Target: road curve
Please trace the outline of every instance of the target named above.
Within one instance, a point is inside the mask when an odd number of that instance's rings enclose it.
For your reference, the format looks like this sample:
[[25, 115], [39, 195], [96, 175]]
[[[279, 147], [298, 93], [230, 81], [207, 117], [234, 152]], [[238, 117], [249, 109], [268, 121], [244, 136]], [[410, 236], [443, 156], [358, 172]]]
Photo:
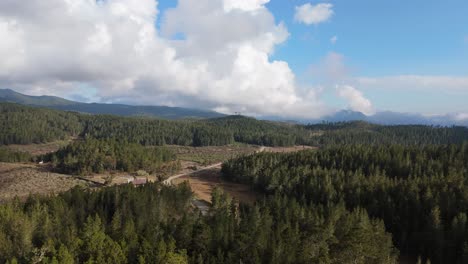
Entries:
[[215, 168], [221, 167], [222, 163], [217, 163], [201, 168], [201, 169], [189, 172], [171, 176], [167, 179], [163, 181], [163, 184], [168, 185], [172, 185], [172, 181], [181, 177], [190, 175], [195, 174], [199, 172]]

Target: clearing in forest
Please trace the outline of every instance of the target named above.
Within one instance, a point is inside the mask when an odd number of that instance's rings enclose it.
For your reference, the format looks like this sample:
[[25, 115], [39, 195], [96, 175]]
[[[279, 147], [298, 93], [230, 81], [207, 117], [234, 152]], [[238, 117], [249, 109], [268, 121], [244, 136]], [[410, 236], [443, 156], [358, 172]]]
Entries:
[[[242, 202], [252, 204], [256, 199], [258, 195], [250, 186], [243, 184], [229, 182], [222, 179], [220, 167], [201, 171], [196, 173], [192, 173], [189, 168], [193, 168], [193, 170], [200, 169], [201, 164], [195, 163], [193, 158], [191, 162], [182, 163], [184, 173], [188, 174], [172, 181], [173, 184], [179, 184], [185, 181], [188, 181], [196, 197], [201, 200], [208, 202], [211, 202], [211, 193], [215, 187], [220, 187], [231, 196]], [[203, 161], [206, 154], [210, 157], [216, 154], [219, 158], [212, 163], [215, 163], [226, 160], [241, 155], [251, 154], [257, 152], [266, 152], [283, 153], [300, 151], [308, 149], [315, 149], [314, 147], [306, 146], [280, 147], [268, 147], [250, 146], [246, 145], [240, 151], [239, 147], [204, 147], [200, 148], [186, 147], [179, 148], [189, 152], [182, 152], [183, 157], [194, 157]], [[212, 153], [221, 153], [224, 151], [224, 155]], [[205, 162], [203, 165], [207, 165]]]
[[3, 201], [12, 199], [16, 196], [23, 199], [32, 194], [43, 194], [41, 195], [56, 194], [66, 191], [78, 185], [83, 186], [90, 186], [87, 182], [78, 179], [71, 176], [49, 172], [45, 167], [33, 164], [11, 163], [0, 163], [0, 201]]

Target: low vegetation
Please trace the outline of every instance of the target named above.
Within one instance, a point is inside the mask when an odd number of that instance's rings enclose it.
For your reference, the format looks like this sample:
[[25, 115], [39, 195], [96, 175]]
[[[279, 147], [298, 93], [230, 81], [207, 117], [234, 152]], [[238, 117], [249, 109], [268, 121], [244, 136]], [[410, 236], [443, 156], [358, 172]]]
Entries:
[[94, 187], [87, 182], [68, 175], [59, 174], [50, 172], [43, 167], [31, 164], [23, 163], [4, 163], [0, 162], [0, 204], [18, 198], [24, 201], [30, 194], [45, 195], [55, 195], [68, 190], [76, 186]]
[[28, 162], [32, 161], [33, 158], [29, 153], [25, 152], [14, 151], [6, 147], [2, 146], [0, 146], [0, 162]]
[[221, 146], [199, 147], [182, 146], [178, 146], [172, 145], [167, 147], [177, 155], [178, 159], [185, 161], [195, 162], [203, 166], [220, 162], [226, 161], [233, 158], [243, 155], [251, 154], [258, 150], [258, 146], [254, 146], [245, 144], [231, 144], [233, 145]]

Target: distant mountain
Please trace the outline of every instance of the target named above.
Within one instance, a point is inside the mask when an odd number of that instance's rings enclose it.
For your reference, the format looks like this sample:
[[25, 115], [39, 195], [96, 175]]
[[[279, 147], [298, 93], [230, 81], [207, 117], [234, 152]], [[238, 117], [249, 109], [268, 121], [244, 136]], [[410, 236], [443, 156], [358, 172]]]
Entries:
[[83, 103], [67, 100], [59, 97], [51, 96], [30, 96], [19, 93], [9, 89], [0, 89], [0, 102], [9, 102], [33, 106], [40, 106], [59, 110], [72, 111], [93, 114], [107, 114], [125, 116], [143, 116], [156, 117], [168, 119], [185, 119], [189, 118], [200, 119], [222, 117], [226, 115], [217, 112], [195, 109], [177, 107], [157, 106], [136, 106], [120, 104]]
[[78, 104], [80, 103], [67, 100], [59, 97], [51, 96], [30, 96], [22, 94], [10, 89], [0, 89], [0, 102], [9, 102], [27, 105], [44, 106], [62, 106], [69, 105]]
[[468, 126], [468, 119], [460, 119], [457, 114], [451, 114], [432, 116], [425, 116], [420, 114], [410, 113], [402, 113], [387, 111], [378, 112], [373, 115], [369, 116], [364, 115], [363, 113], [349, 110], [341, 110], [332, 115], [326, 116], [320, 119], [310, 120], [302, 120], [301, 123], [310, 123], [331, 122], [365, 121], [370, 123], [386, 125], [408, 125], [412, 124], [429, 125], [451, 126], [453, 125]]
[[362, 120], [366, 120], [367, 116], [360, 112], [358, 112], [347, 110], [342, 110], [332, 115], [322, 118], [328, 122], [338, 122], [351, 121]]

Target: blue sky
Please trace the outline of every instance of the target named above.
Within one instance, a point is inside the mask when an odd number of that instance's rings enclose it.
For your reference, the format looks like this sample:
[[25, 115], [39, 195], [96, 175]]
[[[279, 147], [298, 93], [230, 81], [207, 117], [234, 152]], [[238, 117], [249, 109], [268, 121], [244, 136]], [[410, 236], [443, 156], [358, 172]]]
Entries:
[[[343, 55], [346, 63], [353, 75], [371, 77], [407, 75], [452, 76], [464, 77], [468, 75], [468, 1], [459, 0], [437, 1], [414, 0], [410, 1], [338, 0], [332, 1], [334, 14], [329, 21], [317, 25], [307, 26], [294, 21], [294, 6], [310, 3], [315, 4], [320, 2], [314, 1], [290, 1], [272, 0], [267, 6], [274, 13], [277, 20], [285, 22], [291, 35], [287, 42], [277, 48], [274, 58], [288, 61], [291, 67], [298, 75], [299, 79], [305, 75], [310, 64], [321, 60], [327, 53], [332, 51]], [[406, 91], [394, 90], [374, 90], [370, 88], [364, 90], [365, 95], [380, 109], [398, 111], [433, 113], [467, 111], [468, 91], [444, 91], [441, 86], [440, 89], [423, 91], [419, 89]], [[330, 104], [343, 105], [333, 97], [325, 95], [324, 97]], [[330, 38], [337, 35], [338, 41], [334, 44], [330, 43]]]
[[[344, 0], [328, 1], [333, 4], [334, 16], [328, 21], [315, 26], [306, 26], [293, 21], [294, 6], [309, 3], [318, 3], [320, 2], [272, 0], [267, 6], [275, 15], [277, 21], [282, 21], [286, 23], [291, 36], [287, 43], [278, 48], [275, 58], [287, 60], [295, 71], [303, 71], [312, 61], [320, 59], [329, 51], [336, 51], [345, 55], [361, 74], [368, 76], [411, 74], [440, 75], [466, 75], [468, 70], [468, 49], [464, 39], [468, 34], [468, 2], [461, 0], [437, 1], [424, 1], [420, 0], [404, 1]], [[339, 37], [336, 44], [332, 45], [329, 40], [335, 35]]]
[[328, 0], [316, 1], [294, 0], [108, 0], [95, 2], [87, 0], [31, 0], [27, 1], [0, 1], [0, 87], [14, 89], [27, 94], [38, 95], [49, 94], [84, 101], [112, 102], [205, 108], [226, 113], [242, 112], [253, 115], [317, 118], [345, 108], [371, 115], [377, 111], [415, 112], [427, 114], [461, 113], [468, 118], [468, 48], [468, 0], [427, 1], [417, 0]]

